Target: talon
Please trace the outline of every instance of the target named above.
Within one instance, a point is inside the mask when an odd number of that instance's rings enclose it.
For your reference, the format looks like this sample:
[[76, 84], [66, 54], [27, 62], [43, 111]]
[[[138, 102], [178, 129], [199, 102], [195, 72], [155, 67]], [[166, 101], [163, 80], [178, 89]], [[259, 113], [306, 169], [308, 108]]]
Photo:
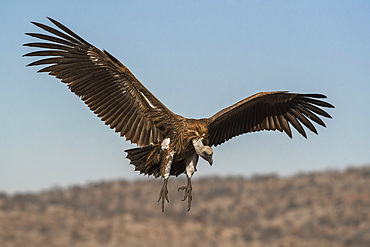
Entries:
[[187, 211], [190, 211], [192, 198], [191, 192], [190, 195], [188, 197], [188, 207]]
[[187, 186], [183, 186], [179, 188], [178, 189], [178, 193], [180, 190], [184, 190], [185, 191], [184, 198], [181, 200], [184, 201], [187, 199], [188, 199], [188, 207], [187, 211], [189, 211], [191, 207], [192, 195], [192, 189], [191, 182], [190, 178], [188, 178], [188, 182]]
[[183, 199], [181, 200], [184, 201], [185, 201], [188, 196], [187, 191], [187, 187], [183, 186], [179, 188], [178, 187], [178, 192], [181, 190], [185, 190], [185, 194]]
[[185, 190], [186, 188], [187, 187], [183, 186], [178, 188], [178, 192], [181, 190]]
[[164, 183], [159, 194], [158, 203], [162, 198], [161, 207], [163, 213], [164, 211], [164, 205], [165, 199], [169, 204], [168, 194], [167, 183], [168, 179], [165, 179]]

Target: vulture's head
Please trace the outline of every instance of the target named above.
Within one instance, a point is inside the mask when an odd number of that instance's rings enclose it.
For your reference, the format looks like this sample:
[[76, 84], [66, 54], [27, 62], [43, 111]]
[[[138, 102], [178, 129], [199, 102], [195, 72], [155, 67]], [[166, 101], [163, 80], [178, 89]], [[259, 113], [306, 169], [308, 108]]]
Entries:
[[213, 153], [213, 149], [209, 146], [203, 146], [202, 148], [201, 146], [201, 151], [199, 155], [204, 159], [209, 162], [210, 165], [214, 164], [213, 163], [213, 157], [212, 159]]
[[213, 149], [209, 146], [204, 146], [203, 143], [202, 139], [193, 139], [193, 145], [195, 150], [197, 154], [207, 161], [208, 161], [211, 166], [213, 163], [213, 157], [212, 159], [213, 153]]

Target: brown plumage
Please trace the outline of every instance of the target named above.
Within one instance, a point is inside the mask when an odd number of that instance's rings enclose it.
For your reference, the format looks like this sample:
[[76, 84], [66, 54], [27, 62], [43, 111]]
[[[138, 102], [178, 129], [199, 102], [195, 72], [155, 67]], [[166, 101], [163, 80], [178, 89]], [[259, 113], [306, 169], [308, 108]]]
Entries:
[[164, 105], [120, 62], [106, 51], [102, 51], [90, 44], [60, 23], [52, 19], [48, 18], [60, 30], [35, 22], [33, 24], [50, 34], [26, 33], [44, 42], [28, 43], [24, 46], [40, 48], [44, 50], [27, 53], [23, 56], [47, 56], [30, 64], [27, 66], [47, 65], [38, 72], [47, 72], [64, 82], [71, 91], [81, 98], [89, 108], [109, 126], [132, 143], [138, 144], [137, 148], [126, 150], [127, 156], [138, 172], [164, 178], [164, 183], [160, 193], [158, 201], [162, 200], [162, 212], [164, 208], [164, 201], [168, 199], [167, 181], [170, 175], [179, 175], [186, 172], [188, 180], [188, 185], [178, 189], [185, 191], [184, 200], [188, 198], [188, 210], [190, 209], [192, 197], [191, 177], [196, 170], [196, 166], [199, 156], [206, 160], [212, 165], [213, 146], [217, 146], [234, 137], [246, 133], [265, 130], [285, 132], [288, 136], [292, 137], [290, 125], [294, 127], [302, 136], [307, 137], [302, 124], [317, 135], [317, 131], [311, 121], [325, 127], [324, 123], [318, 116], [332, 117], [319, 107], [334, 108], [331, 104], [320, 100], [327, 97], [321, 94], [305, 94], [291, 93], [283, 91], [258, 93], [220, 111], [208, 119], [187, 119], [172, 112]]

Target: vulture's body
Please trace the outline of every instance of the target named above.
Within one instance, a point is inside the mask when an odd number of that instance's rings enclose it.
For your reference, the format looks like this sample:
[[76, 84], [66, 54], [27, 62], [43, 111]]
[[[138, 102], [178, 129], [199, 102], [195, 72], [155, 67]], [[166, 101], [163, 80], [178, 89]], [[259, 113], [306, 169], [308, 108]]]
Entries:
[[218, 145], [238, 135], [251, 132], [266, 130], [276, 130], [283, 132], [292, 137], [290, 124], [302, 135], [307, 137], [301, 123], [313, 132], [318, 134], [311, 121], [325, 127], [324, 122], [317, 116], [331, 117], [319, 107], [333, 107], [332, 105], [319, 99], [327, 97], [320, 94], [302, 94], [283, 92], [268, 92], [258, 93], [224, 109], [209, 118], [201, 119], [188, 119], [173, 113], [165, 106], [148, 90], [139, 81], [124, 65], [106, 51], [101, 51], [58, 22], [49, 18], [61, 31], [39, 23], [31, 22], [51, 34], [27, 33], [27, 35], [49, 42], [28, 43], [24, 45], [45, 49], [26, 54], [25, 56], [47, 56], [47, 58], [33, 62], [28, 66], [41, 65], [48, 65], [38, 72], [47, 72], [67, 84], [70, 90], [81, 98], [95, 114], [113, 129], [132, 143], [136, 143], [138, 147], [126, 151], [131, 162], [140, 173], [151, 175], [164, 178], [163, 186], [160, 192], [158, 201], [162, 200], [162, 212], [164, 208], [164, 201], [168, 199], [167, 184], [169, 176], [185, 173], [188, 179], [187, 186], [178, 188], [185, 191], [184, 200], [188, 198], [188, 210], [190, 209], [192, 198], [191, 178], [195, 171], [199, 156], [206, 160], [212, 165], [213, 146]]

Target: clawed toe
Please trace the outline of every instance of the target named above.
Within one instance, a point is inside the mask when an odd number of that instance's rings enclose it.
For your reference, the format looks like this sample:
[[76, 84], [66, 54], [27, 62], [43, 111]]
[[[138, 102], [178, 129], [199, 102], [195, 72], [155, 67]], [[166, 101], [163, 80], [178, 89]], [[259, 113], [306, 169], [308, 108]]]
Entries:
[[188, 194], [187, 187], [185, 186], [181, 186], [183, 187], [178, 188], [178, 192], [181, 190], [185, 190], [185, 194], [183, 199], [181, 200], [184, 201], [185, 201], [188, 196]]
[[168, 195], [167, 182], [168, 181], [165, 181], [163, 186], [159, 194], [158, 203], [161, 199], [162, 200], [161, 205], [162, 203], [162, 212], [164, 212], [164, 204], [165, 200], [169, 203]]
[[179, 188], [178, 187], [178, 191], [183, 190], [185, 191], [184, 198], [181, 200], [184, 201], [187, 199], [188, 199], [188, 207], [187, 211], [189, 211], [191, 207], [192, 195], [192, 189], [191, 184], [186, 185], [188, 186], [183, 186]]
[[186, 186], [183, 186], [178, 188], [178, 192], [181, 190], [185, 190], [186, 188]]

